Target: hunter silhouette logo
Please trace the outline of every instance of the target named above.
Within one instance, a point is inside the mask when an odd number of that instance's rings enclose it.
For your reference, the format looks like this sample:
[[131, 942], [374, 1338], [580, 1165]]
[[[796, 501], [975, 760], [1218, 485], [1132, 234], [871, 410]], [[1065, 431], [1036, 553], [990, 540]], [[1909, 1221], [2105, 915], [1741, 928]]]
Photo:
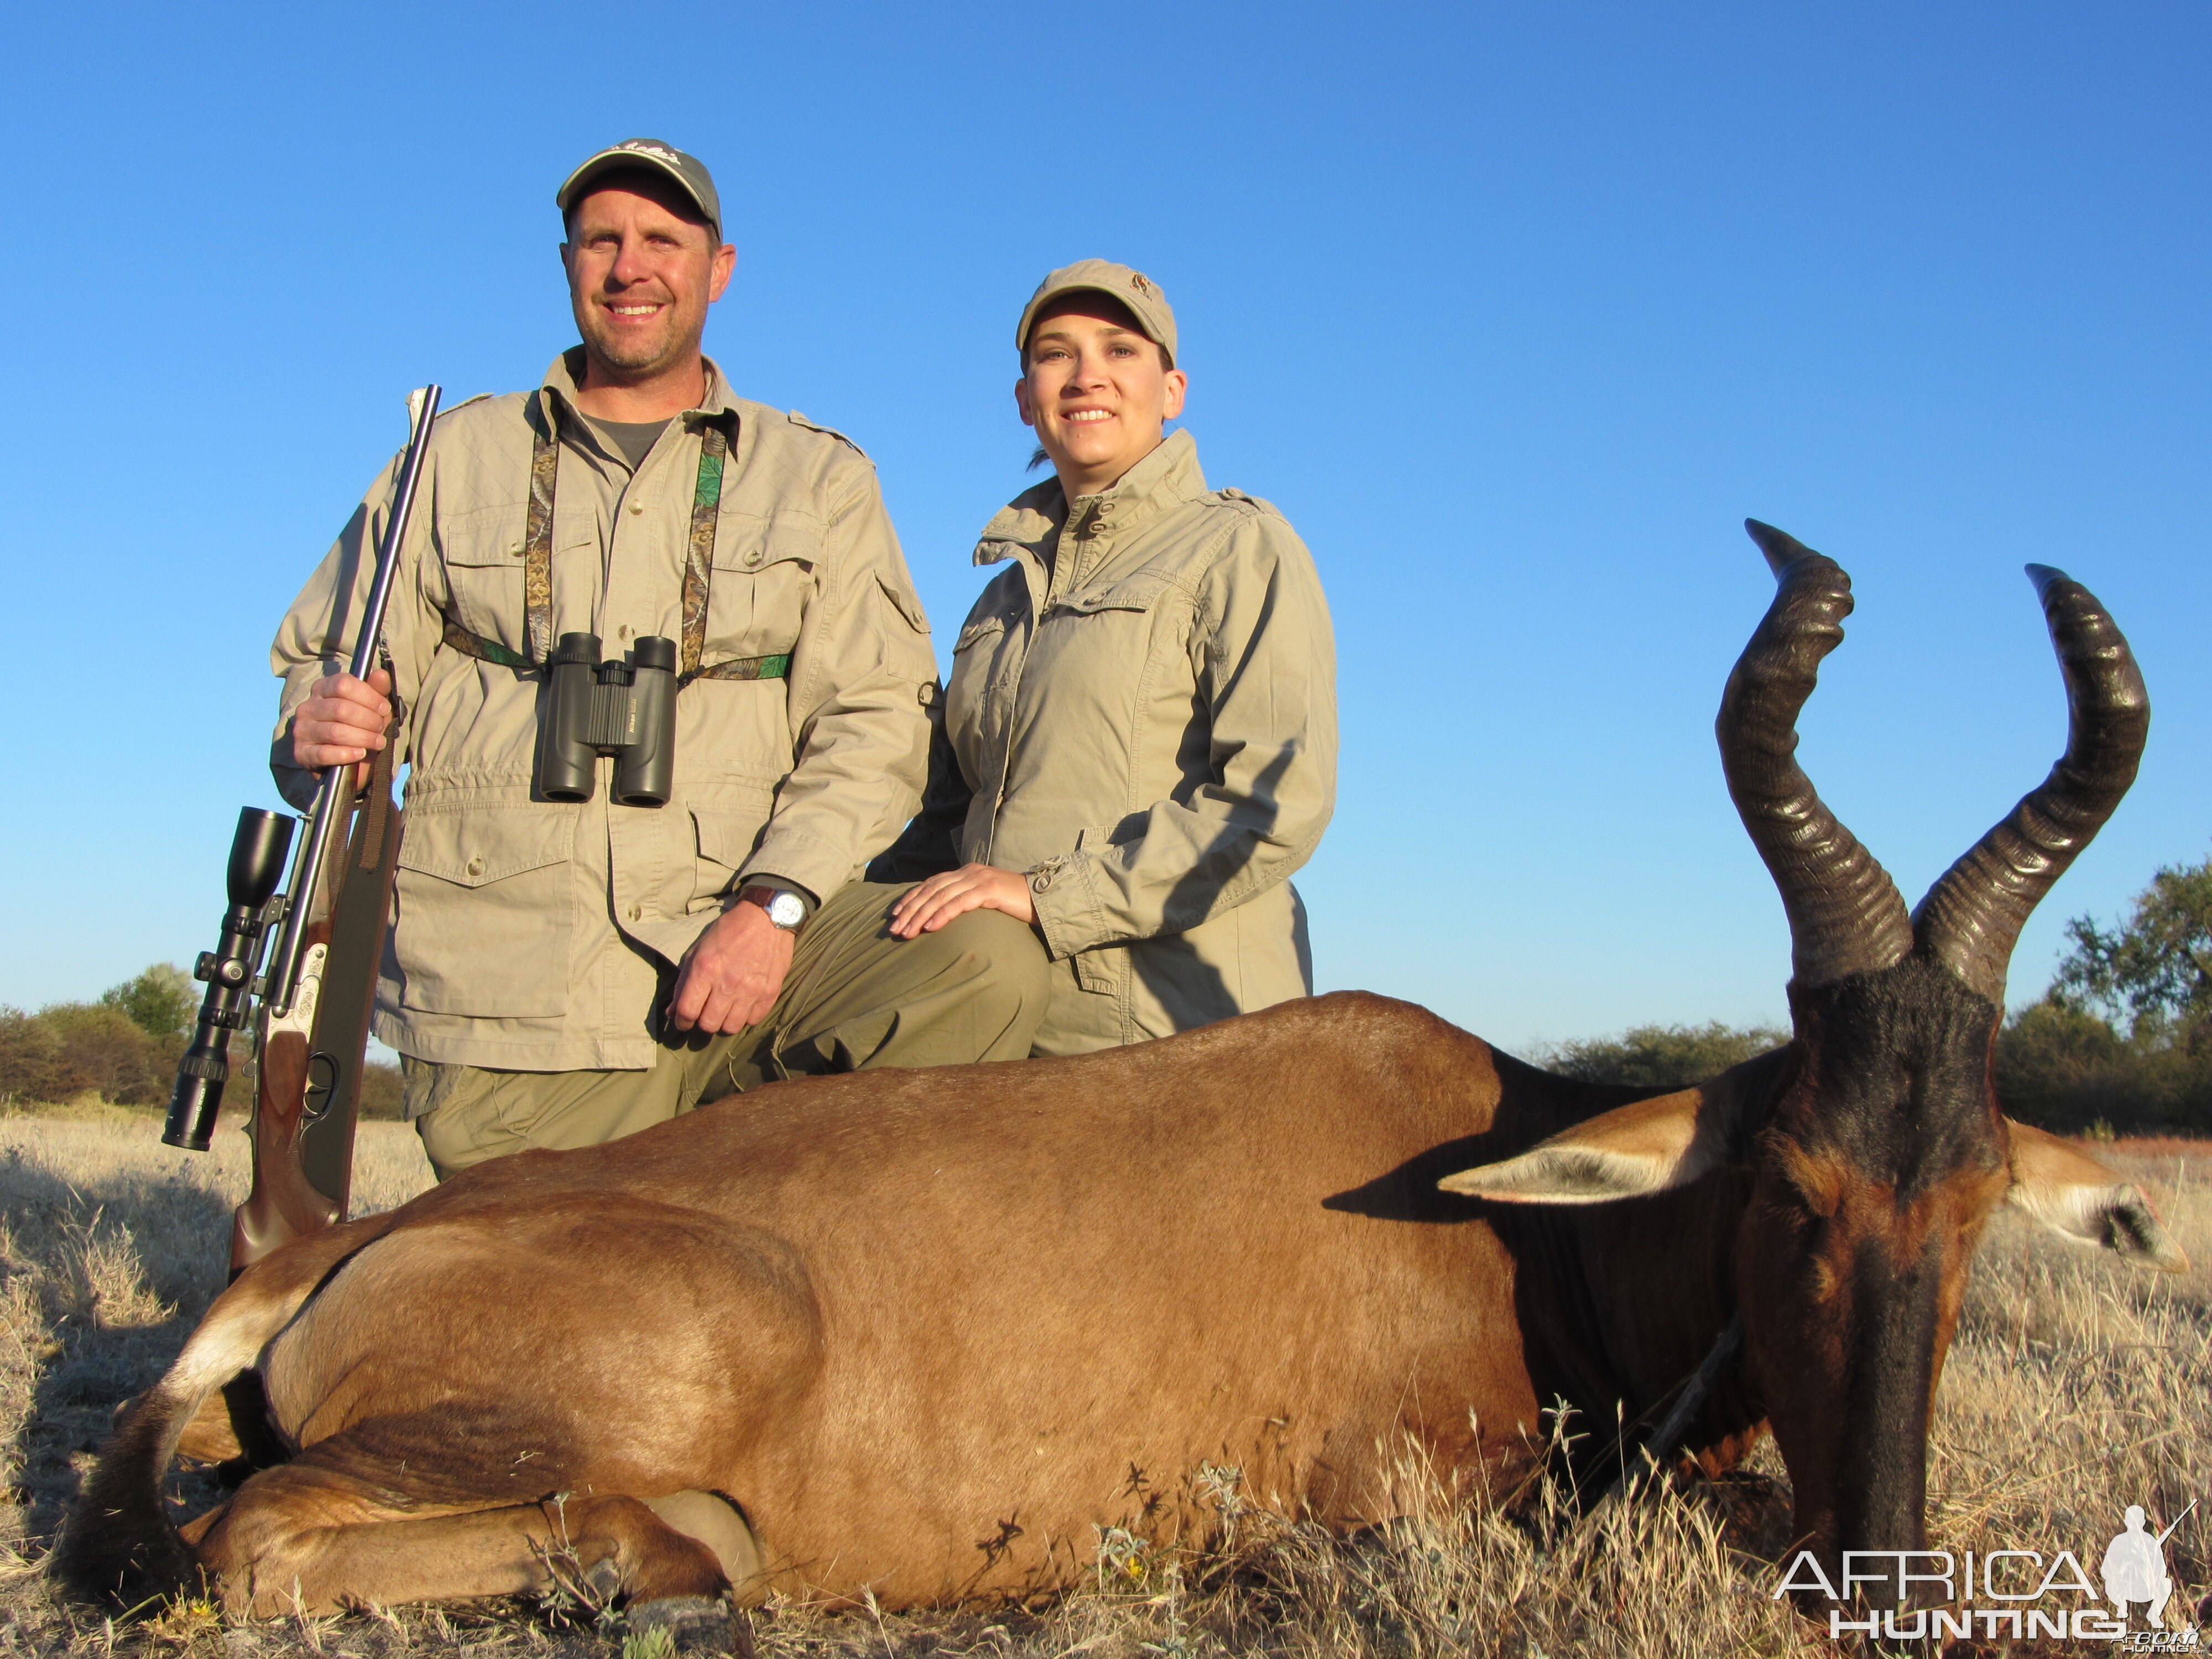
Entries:
[[2163, 1545], [2180, 1522], [2154, 1536], [2145, 1531], [2146, 1512], [2140, 1505], [2130, 1505], [2124, 1514], [2126, 1530], [2111, 1540], [2100, 1569], [2107, 1599], [2118, 1607], [2123, 1618], [2128, 1616], [2131, 1602], [2147, 1602], [2148, 1622], [2155, 1627], [2160, 1622], [2172, 1587], [2164, 1563]]
[[[2202, 1651], [2197, 1631], [2166, 1632], [2162, 1622], [2175, 1587], [2165, 1565], [2164, 1545], [2197, 1504], [2193, 1500], [2162, 1532], [2151, 1533], [2144, 1507], [2131, 1504], [2124, 1514], [2124, 1528], [2108, 1543], [2100, 1565], [2104, 1601], [2077, 1555], [2067, 1549], [2048, 1557], [2041, 1551], [2008, 1548], [1960, 1553], [1941, 1551], [1845, 1551], [1832, 1580], [1810, 1550], [1802, 1550], [1790, 1562], [1773, 1595], [1818, 1593], [1836, 1605], [1828, 1610], [1829, 1634], [1837, 1640], [1850, 1633], [1887, 1640], [2036, 1638], [2118, 1643], [2123, 1651]], [[2142, 1605], [2143, 1629], [2132, 1629], [2134, 1609]], [[1875, 1605], [1895, 1595], [1897, 1606]]]

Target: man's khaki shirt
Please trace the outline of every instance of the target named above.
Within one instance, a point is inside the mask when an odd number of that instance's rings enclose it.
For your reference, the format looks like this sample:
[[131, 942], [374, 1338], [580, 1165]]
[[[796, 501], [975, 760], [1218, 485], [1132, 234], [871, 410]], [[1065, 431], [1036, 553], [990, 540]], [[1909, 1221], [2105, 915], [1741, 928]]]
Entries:
[[[431, 440], [383, 635], [407, 716], [401, 756], [410, 763], [392, 930], [379, 988], [375, 1035], [401, 1052], [423, 1060], [531, 1071], [647, 1067], [655, 1054], [647, 1020], [659, 981], [753, 874], [779, 875], [825, 899], [855, 877], [913, 811], [923, 779], [935, 668], [925, 619], [866, 458], [839, 434], [731, 394], [711, 361], [703, 404], [672, 421], [635, 474], [574, 410], [579, 349], [555, 361], [538, 392], [471, 400], [440, 416]], [[590, 802], [568, 805], [532, 799], [542, 673], [496, 665], [441, 643], [447, 621], [526, 655], [523, 560], [534, 421], [550, 421], [560, 433], [551, 554], [553, 634], [589, 631], [617, 659], [642, 635], [682, 639], [682, 584], [705, 422], [722, 423], [729, 441], [714, 542], [703, 664], [789, 653], [787, 678], [695, 681], [678, 694], [672, 797], [659, 809], [611, 805], [605, 758]], [[283, 623], [270, 655], [283, 687], [272, 769], [289, 799], [305, 805], [315, 780], [291, 762], [289, 720], [318, 679], [346, 665], [386, 521], [394, 469], [387, 466]]]
[[1286, 878], [1310, 857], [1333, 812], [1337, 740], [1333, 630], [1310, 552], [1273, 507], [1234, 490], [1208, 491], [1188, 433], [1177, 431], [1108, 490], [1068, 502], [1057, 479], [1022, 495], [985, 528], [975, 562], [1014, 562], [984, 589], [958, 635], [945, 705], [946, 732], [972, 796], [958, 836], [960, 858], [1028, 872], [1040, 927], [1059, 971], [1038, 1053], [1083, 1052], [1170, 1033], [1311, 992], [1304, 910]]

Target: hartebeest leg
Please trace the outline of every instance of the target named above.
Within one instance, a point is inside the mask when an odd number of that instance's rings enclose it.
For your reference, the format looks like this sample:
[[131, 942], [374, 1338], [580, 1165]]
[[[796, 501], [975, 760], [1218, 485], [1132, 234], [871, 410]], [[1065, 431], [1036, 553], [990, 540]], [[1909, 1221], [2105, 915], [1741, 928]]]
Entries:
[[625, 1497], [590, 1497], [425, 1516], [336, 1470], [296, 1463], [264, 1472], [247, 1482], [198, 1543], [200, 1558], [219, 1583], [227, 1609], [252, 1616], [326, 1613], [366, 1605], [527, 1593], [554, 1589], [558, 1573], [571, 1573], [597, 1595], [633, 1602], [721, 1595], [729, 1586], [711, 1548], [662, 1522], [644, 1503]]

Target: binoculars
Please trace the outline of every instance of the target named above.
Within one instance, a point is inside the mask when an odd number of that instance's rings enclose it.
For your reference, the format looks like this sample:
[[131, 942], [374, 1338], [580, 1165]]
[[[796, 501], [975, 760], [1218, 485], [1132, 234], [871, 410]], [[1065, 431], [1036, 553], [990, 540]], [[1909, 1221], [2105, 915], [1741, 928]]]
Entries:
[[612, 798], [622, 805], [656, 807], [665, 805], [672, 790], [675, 726], [677, 647], [665, 636], [638, 638], [628, 660], [600, 660], [601, 641], [596, 635], [579, 632], [562, 635], [550, 659], [536, 780], [542, 798], [561, 802], [586, 802], [592, 795], [598, 756], [615, 757]]
[[249, 807], [240, 812], [227, 870], [228, 904], [216, 950], [199, 955], [193, 976], [207, 986], [191, 1044], [180, 1061], [161, 1139], [166, 1144], [194, 1151], [208, 1150], [229, 1073], [228, 1052], [232, 1034], [251, 1022], [250, 996], [257, 991], [260, 960], [269, 929], [283, 908], [273, 905], [297, 823], [290, 815]]

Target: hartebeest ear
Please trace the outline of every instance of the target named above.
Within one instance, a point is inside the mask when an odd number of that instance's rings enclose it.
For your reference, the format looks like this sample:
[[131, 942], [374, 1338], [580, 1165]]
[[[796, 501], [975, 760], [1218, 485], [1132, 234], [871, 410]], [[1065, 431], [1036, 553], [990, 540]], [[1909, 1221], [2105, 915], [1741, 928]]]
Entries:
[[2007, 1200], [2075, 1243], [2110, 1249], [2133, 1263], [2177, 1272], [2188, 1269], [2189, 1258], [2167, 1233], [2142, 1191], [2075, 1146], [2047, 1133], [2008, 1119], [2013, 1178]]
[[1724, 1109], [1701, 1090], [1692, 1089], [1614, 1109], [1552, 1136], [1528, 1152], [1498, 1163], [1474, 1167], [1445, 1177], [1438, 1184], [1444, 1191], [1497, 1200], [1537, 1204], [1589, 1204], [1649, 1194], [1689, 1183], [1727, 1161], [1730, 1135]]

